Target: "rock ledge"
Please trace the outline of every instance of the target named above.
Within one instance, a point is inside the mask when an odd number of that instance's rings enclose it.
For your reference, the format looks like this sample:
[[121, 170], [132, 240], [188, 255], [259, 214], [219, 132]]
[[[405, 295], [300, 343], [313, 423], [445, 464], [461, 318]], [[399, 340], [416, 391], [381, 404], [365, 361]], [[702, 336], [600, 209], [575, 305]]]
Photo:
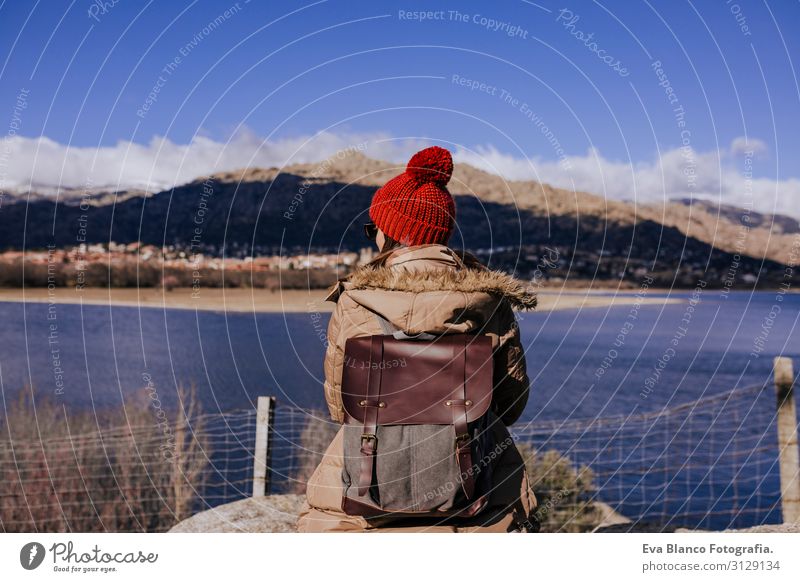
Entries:
[[196, 514], [177, 524], [168, 531], [176, 533], [200, 533], [213, 532], [217, 533], [240, 532], [252, 533], [263, 532], [282, 533], [295, 532], [295, 523], [305, 501], [305, 495], [274, 495], [263, 497], [253, 497], [222, 505]]

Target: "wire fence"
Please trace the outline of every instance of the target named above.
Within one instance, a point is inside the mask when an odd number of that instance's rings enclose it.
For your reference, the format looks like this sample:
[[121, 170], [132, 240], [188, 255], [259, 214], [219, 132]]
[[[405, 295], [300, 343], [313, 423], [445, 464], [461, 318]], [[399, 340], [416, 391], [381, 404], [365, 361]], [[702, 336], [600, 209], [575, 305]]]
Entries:
[[774, 391], [771, 386], [755, 385], [704, 398], [657, 412], [584, 421], [540, 422], [516, 429], [513, 434], [520, 441], [531, 443], [538, 450], [556, 450], [576, 465], [587, 465], [594, 474], [593, 500], [602, 501], [633, 521], [643, 521], [663, 526], [681, 526], [706, 529], [722, 529], [780, 522], [781, 492], [778, 471], [778, 447], [775, 429], [775, 406]]
[[[664, 527], [675, 526], [709, 529], [722, 529], [780, 522], [780, 491], [774, 388], [770, 385], [751, 385], [655, 412], [591, 419], [570, 419], [558, 421], [537, 421], [512, 427], [511, 432], [515, 442], [538, 454], [553, 450], [576, 468], [590, 468], [593, 482], [587, 501], [599, 501], [633, 521], [650, 523]], [[301, 491], [310, 472], [319, 460], [320, 445], [330, 440], [337, 429], [319, 412], [280, 406], [276, 410], [271, 473], [274, 492]], [[536, 479], [542, 476], [533, 476], [535, 491], [542, 493]]]
[[[554, 450], [574, 467], [591, 469], [592, 484], [584, 494], [585, 502], [601, 502], [631, 520], [667, 526], [718, 529], [780, 522], [780, 498], [774, 391], [768, 386], [754, 385], [711, 396], [656, 412], [604, 418], [538, 421], [513, 427], [512, 436], [519, 445], [538, 454]], [[256, 410], [243, 410], [197, 416], [173, 428], [179, 444], [166, 448], [163, 431], [151, 424], [66, 435], [39, 442], [0, 441], [0, 476], [5, 486], [0, 492], [0, 524], [4, 531], [30, 531], [163, 530], [194, 512], [248, 497], [252, 494], [256, 420]], [[300, 493], [337, 428], [321, 411], [278, 405], [274, 415], [269, 473], [272, 493]], [[533, 480], [534, 490], [544, 485]]]

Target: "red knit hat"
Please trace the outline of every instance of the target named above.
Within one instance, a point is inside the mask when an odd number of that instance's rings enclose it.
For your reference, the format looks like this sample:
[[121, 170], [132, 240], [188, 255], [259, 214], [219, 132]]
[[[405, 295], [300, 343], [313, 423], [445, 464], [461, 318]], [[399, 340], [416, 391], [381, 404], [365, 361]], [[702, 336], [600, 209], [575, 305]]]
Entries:
[[428, 244], [446, 244], [453, 230], [455, 215], [454, 201], [446, 187], [453, 170], [452, 156], [448, 150], [434, 145], [415, 154], [408, 163], [405, 172], [392, 179], [376, 192], [372, 200], [369, 211], [370, 218], [386, 235], [399, 242], [410, 246]]

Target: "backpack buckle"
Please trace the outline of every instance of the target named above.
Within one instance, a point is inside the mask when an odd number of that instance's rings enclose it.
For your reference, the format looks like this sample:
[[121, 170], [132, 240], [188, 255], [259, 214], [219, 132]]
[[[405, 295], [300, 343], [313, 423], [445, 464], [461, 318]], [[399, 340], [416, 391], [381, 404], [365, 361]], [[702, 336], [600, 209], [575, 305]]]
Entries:
[[468, 443], [471, 439], [469, 434], [467, 433], [463, 433], [456, 436], [455, 441], [457, 446], [460, 447]]
[[373, 433], [363, 433], [361, 436], [361, 453], [367, 455], [373, 455], [376, 447], [377, 440], [377, 436]]

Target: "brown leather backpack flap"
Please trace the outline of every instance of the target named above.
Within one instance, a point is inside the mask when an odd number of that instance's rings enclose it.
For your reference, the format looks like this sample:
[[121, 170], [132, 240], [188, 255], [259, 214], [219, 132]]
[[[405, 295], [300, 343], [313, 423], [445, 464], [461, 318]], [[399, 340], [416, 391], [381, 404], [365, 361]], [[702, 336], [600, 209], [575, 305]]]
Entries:
[[[367, 408], [377, 411], [377, 425], [404, 424], [453, 424], [453, 405], [464, 406], [467, 421], [472, 422], [487, 413], [491, 402], [493, 383], [492, 343], [490, 337], [461, 334], [441, 336], [432, 341], [399, 340], [390, 335], [380, 336], [381, 341], [373, 342], [370, 336], [347, 339], [342, 384], [343, 403], [349, 422], [363, 422]], [[372, 396], [368, 397], [370, 382], [373, 382]], [[375, 391], [376, 379], [379, 390]]]

